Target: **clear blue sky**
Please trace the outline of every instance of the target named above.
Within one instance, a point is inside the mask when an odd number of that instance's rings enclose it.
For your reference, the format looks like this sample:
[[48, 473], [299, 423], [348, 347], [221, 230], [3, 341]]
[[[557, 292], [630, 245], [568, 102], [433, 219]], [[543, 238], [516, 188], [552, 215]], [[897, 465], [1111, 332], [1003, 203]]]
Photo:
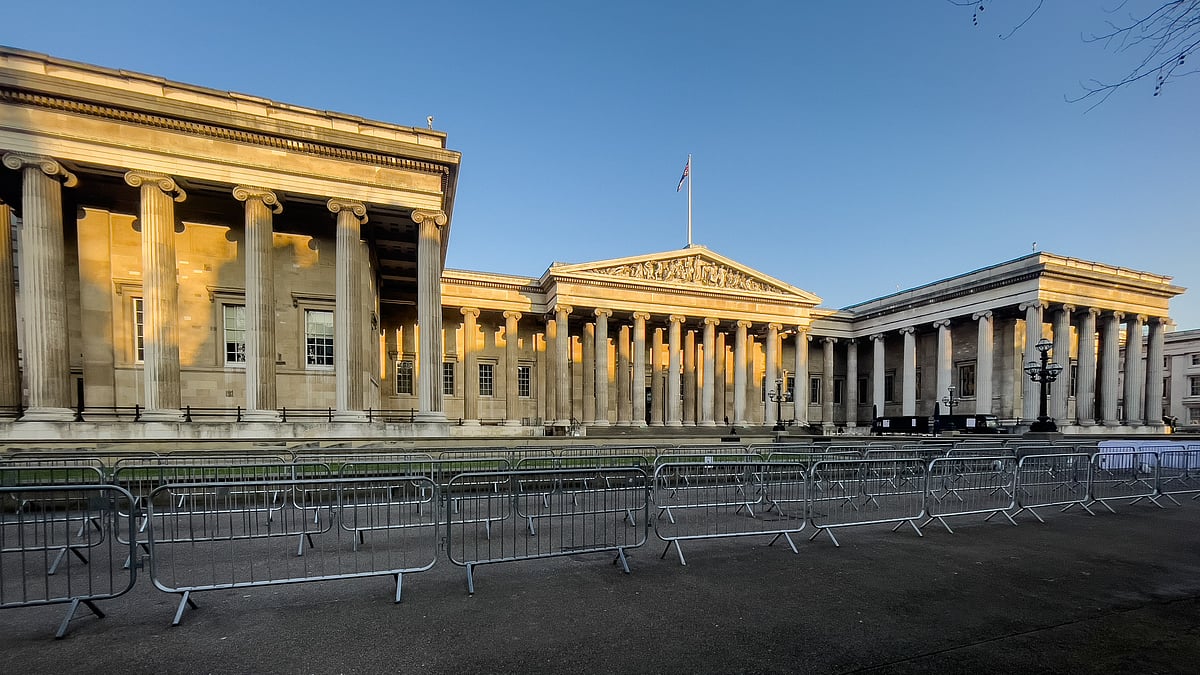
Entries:
[[674, 191], [688, 153], [694, 154], [694, 241], [822, 297], [827, 307], [840, 307], [978, 268], [1040, 250], [1174, 276], [1177, 284], [1194, 288], [1171, 305], [1180, 329], [1200, 328], [1200, 182], [1196, 168], [1200, 150], [1200, 77], [1181, 80], [1154, 99], [1149, 81], [1132, 86], [1096, 108], [1063, 102], [1087, 79], [1120, 77], [1129, 60], [1080, 37], [1103, 29], [1110, 0], [1051, 2], [1007, 41], [997, 37], [1019, 23], [1036, 0], [990, 3], [981, 27], [972, 27], [971, 11], [937, 0], [902, 2], [354, 2], [59, 2], [7, 2], [0, 17], [0, 43], [67, 58], [403, 124], [423, 126], [429, 114], [463, 158], [448, 266], [538, 276], [552, 261], [579, 262], [680, 248], [686, 241], [686, 196]]

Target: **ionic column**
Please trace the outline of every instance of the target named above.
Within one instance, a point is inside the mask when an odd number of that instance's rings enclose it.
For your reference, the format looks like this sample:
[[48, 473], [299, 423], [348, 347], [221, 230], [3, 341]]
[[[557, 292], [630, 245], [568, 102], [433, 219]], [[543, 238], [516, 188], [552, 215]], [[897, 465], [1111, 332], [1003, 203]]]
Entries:
[[873, 347], [872, 372], [872, 382], [873, 386], [872, 397], [873, 408], [876, 416], [881, 417], [886, 416], [886, 392], [885, 335], [880, 333], [870, 335]]
[[747, 321], [736, 321], [736, 327], [734, 353], [734, 425], [743, 426], [747, 425], [746, 410], [747, 362], [747, 330], [752, 324]]
[[932, 324], [937, 330], [937, 346], [936, 385], [934, 397], [935, 402], [940, 401], [942, 397], [948, 395], [948, 389], [952, 382], [952, 362], [953, 354], [952, 337], [949, 320], [940, 320]]
[[10, 206], [0, 199], [0, 419], [11, 419], [16, 417], [22, 394], [19, 360], [16, 309], [15, 302], [15, 274], [13, 262], [12, 211]]
[[[1040, 301], [1019, 304], [1019, 309], [1025, 312], [1026, 334], [1024, 352], [1024, 362], [1036, 361], [1040, 362], [1040, 355], [1035, 346], [1043, 338], [1043, 312], [1048, 306], [1046, 302]], [[1040, 405], [1040, 385], [1025, 374], [1023, 378], [1022, 401], [1022, 419], [1027, 422], [1038, 419]]]
[[976, 377], [976, 391], [975, 414], [991, 414], [993, 397], [994, 339], [993, 313], [989, 310], [971, 315], [978, 323]]
[[1119, 360], [1119, 337], [1120, 323], [1124, 316], [1120, 311], [1101, 316], [1102, 325], [1101, 344], [1101, 408], [1103, 424], [1107, 426], [1118, 426], [1120, 422], [1118, 415], [1118, 403], [1119, 393], [1118, 382]]
[[651, 399], [650, 422], [651, 426], [662, 426], [664, 422], [664, 383], [662, 373], [663, 328], [654, 328], [652, 335], [652, 348], [650, 354], [651, 380]]
[[609, 417], [609, 365], [608, 334], [608, 318], [612, 316], [612, 311], [607, 309], [595, 309], [595, 336], [594, 340], [595, 360], [595, 426], [608, 426], [610, 422]]
[[[360, 201], [335, 198], [327, 201], [327, 208], [337, 216], [337, 228], [335, 274], [335, 329], [334, 352], [336, 403], [335, 422], [358, 422], [367, 420], [364, 410], [363, 371], [361, 354], [362, 334], [361, 260], [360, 256], [361, 226], [367, 222], [366, 206]], [[440, 363], [437, 369], [440, 386]], [[421, 332], [424, 339], [424, 327]]]
[[902, 375], [903, 379], [902, 388], [902, 416], [916, 416], [916, 356], [915, 327], [906, 327], [899, 330], [903, 337]]
[[514, 311], [506, 311], [502, 314], [505, 321], [505, 366], [506, 370], [505, 379], [505, 426], [521, 426], [521, 421], [518, 409], [519, 400], [518, 377], [519, 354], [518, 350], [519, 340], [519, 321], [522, 313]]
[[463, 360], [464, 364], [463, 385], [464, 408], [463, 415], [463, 426], [480, 426], [478, 406], [479, 393], [478, 370], [476, 350], [477, 319], [480, 313], [479, 309], [471, 307], [461, 307], [460, 312], [463, 316]]
[[630, 426], [632, 417], [631, 402], [631, 377], [630, 370], [631, 360], [630, 347], [631, 327], [623, 324], [619, 329], [617, 337], [617, 364], [615, 381], [617, 389], [617, 426]]
[[586, 425], [592, 425], [596, 418], [596, 391], [597, 375], [595, 367], [596, 353], [596, 343], [595, 324], [591, 322], [584, 322], [580, 336], [582, 365], [580, 369], [582, 390], [581, 413], [581, 422]]
[[[22, 419], [30, 421], [70, 421], [75, 417], [70, 408], [69, 356], [63, 222], [62, 187], [73, 187], [78, 184], [77, 177], [56, 161], [46, 157], [10, 153], [3, 156], [2, 163], [7, 168], [22, 171], [21, 293], [22, 313], [25, 318], [24, 362], [25, 380], [29, 390], [29, 400]], [[3, 368], [12, 370], [11, 377], [5, 377], [3, 387], [15, 389], [16, 405], [20, 403], [21, 379], [17, 374], [16, 323], [14, 318], [4, 331], [13, 353]], [[3, 238], [9, 281], [0, 291], [13, 306], [11, 313], [15, 317], [10, 210], [4, 208], [4, 230], [10, 234]]]
[[825, 337], [822, 344], [823, 352], [822, 393], [822, 422], [825, 426], [834, 424], [833, 408], [834, 404], [834, 349], [837, 339], [832, 337]]
[[410, 217], [418, 226], [418, 297], [417, 308], [419, 331], [418, 358], [418, 411], [415, 418], [417, 422], [437, 423], [446, 421], [442, 383], [442, 367], [443, 349], [442, 345], [441, 268], [441, 233], [448, 221], [447, 215], [439, 211], [414, 210]]
[[697, 377], [695, 330], [687, 329], [683, 335], [684, 344], [683, 351], [683, 421], [684, 425], [696, 425], [696, 406], [697, 398], [696, 393]]
[[571, 400], [572, 390], [569, 365], [571, 348], [569, 335], [568, 322], [572, 307], [565, 305], [558, 305], [555, 309], [557, 335], [555, 349], [556, 369], [556, 384], [555, 388], [558, 418], [556, 422], [557, 426], [569, 426], [571, 422]]
[[671, 314], [668, 318], [670, 324], [668, 337], [669, 361], [666, 386], [667, 408], [668, 413], [666, 422], [667, 426], [682, 426], [681, 377], [681, 325], [687, 317]]
[[809, 343], [810, 339], [808, 326], [800, 325], [796, 329], [794, 362], [795, 374], [794, 399], [793, 401], [795, 425], [805, 428], [809, 422], [808, 416], [809, 406], [808, 396], [809, 392]]
[[1052, 318], [1053, 344], [1052, 356], [1054, 361], [1063, 367], [1062, 373], [1050, 386], [1050, 397], [1048, 415], [1062, 425], [1067, 422], [1068, 403], [1070, 388], [1070, 318], [1075, 309], [1073, 305], [1064, 305], [1055, 311]]
[[1078, 425], [1089, 426], [1096, 424], [1096, 320], [1100, 310], [1089, 308], [1078, 314], [1078, 371], [1076, 389], [1076, 414]]
[[1162, 401], [1163, 397], [1164, 343], [1164, 327], [1165, 319], [1152, 316], [1149, 320], [1149, 331], [1146, 358], [1145, 405], [1145, 425], [1163, 427], [1163, 410]]
[[719, 319], [711, 318], [706, 318], [702, 321], [704, 326], [703, 337], [703, 347], [704, 357], [702, 375], [702, 386], [700, 424], [704, 426], [715, 426], [714, 410], [715, 402], [716, 357], [715, 352], [715, 326], [720, 323]]
[[281, 213], [282, 206], [276, 194], [266, 188], [238, 185], [231, 191], [235, 199], [244, 203], [245, 229], [244, 233], [245, 249], [246, 383], [246, 411], [242, 418], [247, 421], [272, 422], [281, 419], [277, 410], [276, 382], [275, 305], [273, 278], [273, 215]]
[[1125, 425], [1136, 426], [1143, 424], [1142, 416], [1145, 410], [1145, 401], [1143, 397], [1144, 374], [1142, 360], [1142, 327], [1146, 317], [1142, 315], [1134, 315], [1126, 321], [1124, 397], [1124, 406]]
[[714, 392], [715, 404], [714, 413], [715, 423], [725, 423], [728, 419], [726, 371], [726, 366], [728, 351], [726, 341], [726, 333], [722, 331], [716, 334], [714, 361]]
[[545, 322], [545, 367], [544, 371], [545, 393], [543, 420], [548, 424], [554, 424], [558, 419], [557, 382], [557, 366], [558, 360], [556, 355], [557, 341], [557, 321], [548, 317]]
[[180, 364], [178, 338], [178, 293], [174, 205], [176, 201], [182, 202], [186, 196], [173, 179], [164, 175], [131, 171], [125, 174], [126, 184], [140, 188], [139, 222], [142, 236], [144, 377], [146, 411], [141, 416], [146, 421], [182, 421], [180, 386]]
[[856, 339], [848, 339], [847, 344], [847, 366], [846, 387], [844, 403], [846, 426], [850, 428], [856, 427], [857, 423], [858, 403], [858, 354], [857, 350], [858, 346]]
[[[777, 323], [769, 323], [767, 336], [765, 342], [765, 366], [763, 391], [767, 393], [771, 392], [779, 375], [779, 360], [778, 356], [779, 334], [782, 325]], [[773, 425], [777, 422], [776, 405], [770, 402], [769, 397], [764, 401], [764, 425]]]
[[633, 411], [632, 425], [644, 428], [647, 424], [645, 391], [646, 363], [646, 322], [649, 318], [649, 314], [642, 312], [636, 312], [632, 315], [634, 320], [633, 335], [632, 372], [632, 387], [631, 396]]

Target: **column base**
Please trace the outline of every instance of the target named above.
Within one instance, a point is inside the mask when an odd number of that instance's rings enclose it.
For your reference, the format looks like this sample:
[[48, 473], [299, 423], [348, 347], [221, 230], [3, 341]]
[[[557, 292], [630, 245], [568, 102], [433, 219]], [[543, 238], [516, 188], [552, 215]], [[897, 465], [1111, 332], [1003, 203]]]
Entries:
[[265, 423], [280, 422], [281, 416], [278, 411], [270, 410], [247, 410], [242, 415], [242, 422], [261, 422]]
[[353, 410], [338, 410], [333, 413], [332, 418], [332, 422], [346, 422], [355, 423], [368, 421], [368, 417], [365, 411]]
[[641, 420], [633, 423], [632, 422], [632, 426], [640, 428], [646, 428], [651, 425], [643, 420]]
[[441, 411], [421, 411], [416, 413], [413, 418], [415, 423], [446, 423], [447, 419], [445, 413]]
[[610, 422], [607, 420], [596, 420], [591, 423], [592, 426], [601, 427], [606, 427], [610, 426]]
[[649, 423], [650, 428], [651, 427], [664, 427], [665, 423], [661, 421], [653, 421]]
[[1077, 425], [1085, 427], [1094, 426], [1097, 424], [1095, 420], [1088, 419], [1090, 420], [1081, 420], [1077, 421]]
[[558, 419], [553, 422], [553, 426], [560, 427], [567, 427], [571, 426], [571, 420], [567, 419]]
[[[69, 408], [47, 407], [31, 407], [25, 409], [20, 419], [22, 421], [41, 421], [64, 422], [72, 422], [75, 418], [75, 411]], [[182, 412], [179, 418], [182, 419]]]
[[681, 427], [683, 426], [683, 422], [681, 421], [668, 421], [665, 425], [669, 427]]
[[141, 413], [139, 422], [183, 422], [185, 419], [184, 411], [176, 409], [146, 409]]
[[503, 422], [503, 426], [510, 427], [518, 427], [522, 426], [522, 421], [519, 419], [507, 419]]
[[621, 427], [628, 427], [632, 425], [632, 423], [628, 420], [618, 420], [616, 424], [616, 426]]
[[481, 422], [477, 419], [469, 419], [463, 418], [461, 422], [460, 426], [471, 427], [477, 427], [481, 426]]
[[744, 427], [749, 426], [749, 422], [745, 419], [735, 419], [731, 425], [736, 426]]
[[707, 427], [715, 427], [717, 423], [713, 420], [705, 420], [700, 422], [700, 426]]

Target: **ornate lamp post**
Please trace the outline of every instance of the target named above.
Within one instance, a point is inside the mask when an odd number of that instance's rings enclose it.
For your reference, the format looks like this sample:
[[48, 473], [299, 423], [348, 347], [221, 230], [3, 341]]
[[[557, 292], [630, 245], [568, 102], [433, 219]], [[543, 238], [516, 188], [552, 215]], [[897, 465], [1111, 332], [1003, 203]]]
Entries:
[[1030, 376], [1031, 380], [1040, 384], [1039, 420], [1031, 425], [1030, 430], [1036, 432], [1057, 432], [1055, 421], [1048, 416], [1047, 409], [1048, 387], [1049, 383], [1054, 382], [1063, 369], [1062, 365], [1049, 361], [1049, 355], [1053, 347], [1052, 342], [1043, 338], [1034, 346], [1040, 353], [1040, 361], [1028, 361], [1024, 368], [1025, 373]]
[[793, 400], [792, 391], [784, 389], [787, 375], [787, 371], [785, 370], [782, 378], [775, 379], [775, 388], [767, 393], [768, 399], [776, 404], [776, 423], [773, 428], [773, 431], [785, 431], [786, 429], [782, 419], [782, 404]]
[[[952, 430], [956, 430], [957, 428], [952, 418], [955, 404], [959, 402], [959, 399], [955, 397], [956, 387], [952, 385], [947, 387], [947, 396], [944, 396], [941, 401], [942, 405], [947, 407], [947, 416], [951, 419], [949, 423]], [[946, 425], [942, 423], [941, 428], [945, 429]]]

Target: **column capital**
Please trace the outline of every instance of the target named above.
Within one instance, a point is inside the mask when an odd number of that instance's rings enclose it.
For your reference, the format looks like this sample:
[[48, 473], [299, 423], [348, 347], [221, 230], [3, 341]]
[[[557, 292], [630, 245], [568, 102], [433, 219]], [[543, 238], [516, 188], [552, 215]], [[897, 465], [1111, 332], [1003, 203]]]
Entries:
[[1085, 308], [1078, 313], [1081, 315], [1090, 315], [1094, 318], [1100, 315], [1103, 312], [1099, 309], [1094, 307]]
[[935, 328], [949, 328], [951, 323], [949, 319], [943, 319], [932, 322], [932, 326]]
[[1076, 309], [1076, 306], [1068, 303], [1064, 303], [1059, 309], [1058, 311], [1064, 312], [1068, 314], [1068, 315], [1074, 313]]
[[597, 308], [593, 310], [594, 316], [598, 317], [611, 318], [614, 312], [610, 309], [604, 308]]
[[440, 228], [445, 226], [449, 220], [443, 211], [437, 211], [416, 209], [411, 212], [411, 219], [418, 225], [422, 224], [427, 220], [431, 221], [434, 225]]
[[779, 331], [783, 328], [782, 324], [773, 322], [772, 322], [767, 325], [769, 330]]
[[858, 338], [850, 337], [849, 338], [845, 338], [844, 341], [846, 345], [857, 345], [858, 341]]
[[1147, 320], [1147, 315], [1141, 314], [1136, 314], [1129, 318], [1129, 322], [1135, 322], [1139, 324], [1144, 324]]
[[835, 344], [838, 342], [838, 338], [830, 336], [825, 337], [821, 338], [822, 343], [827, 344]]
[[275, 192], [269, 189], [254, 186], [238, 185], [233, 188], [232, 193], [234, 197], [237, 201], [245, 202], [252, 199], [256, 199], [261, 201], [275, 214], [280, 214], [282, 211], [282, 204]]
[[898, 332], [903, 335], [914, 335], [916, 331], [916, 326], [909, 326], [907, 327], [900, 328]]
[[503, 318], [508, 319], [519, 321], [522, 317], [521, 312], [515, 311], [509, 310], [511, 311], [503, 311]]
[[683, 323], [687, 321], [687, 316], [673, 314], [668, 316], [669, 323]]
[[703, 325], [708, 326], [719, 326], [722, 320], [715, 318], [711, 317], [707, 317], [702, 320]]
[[480, 313], [480, 309], [473, 307], [461, 307], [460, 312], [464, 317], [469, 316], [473, 318], [477, 318]]
[[1043, 310], [1048, 309], [1049, 303], [1040, 299], [1038, 300], [1020, 303], [1018, 307], [1020, 311], [1025, 311], [1036, 308]]
[[1124, 312], [1116, 311], [1115, 310], [1110, 312], [1110, 316], [1119, 322], [1123, 320], [1126, 315]]
[[797, 325], [796, 328], [797, 335], [803, 334], [807, 334], [810, 330], [810, 325]]
[[2, 160], [3, 165], [9, 169], [18, 170], [27, 167], [36, 167], [48, 176], [59, 179], [65, 187], [75, 187], [78, 183], [77, 177], [72, 173], [64, 168], [60, 162], [50, 157], [13, 152], [4, 154]]
[[993, 310], [987, 310], [971, 314], [972, 319], [977, 321], [981, 319], [991, 319], [993, 316]]
[[329, 211], [335, 214], [346, 211], [358, 218], [360, 224], [366, 224], [368, 220], [366, 205], [360, 201], [342, 198], [332, 198], [327, 201], [327, 207]]
[[183, 202], [187, 196], [185, 191], [180, 188], [172, 177], [162, 174], [137, 171], [128, 171], [124, 176], [125, 182], [132, 187], [140, 187], [146, 184], [151, 184], [167, 195], [172, 197], [177, 202]]
[[632, 313], [632, 317], [635, 321], [638, 320], [646, 321], [650, 319], [650, 314], [646, 312], [638, 311]]
[[1173, 325], [1174, 322], [1168, 317], [1163, 317], [1153, 316], [1147, 318], [1146, 322], [1150, 325], [1157, 325], [1166, 326]]
[[738, 320], [735, 325], [739, 328], [748, 329], [752, 327], [753, 323], [749, 321], [745, 320]]
[[564, 304], [558, 304], [552, 309], [556, 315], [561, 314], [569, 315], [572, 313], [574, 308], [572, 306]]
[[869, 340], [876, 341], [882, 342], [886, 339], [886, 335], [883, 333], [874, 333], [869, 336]]

